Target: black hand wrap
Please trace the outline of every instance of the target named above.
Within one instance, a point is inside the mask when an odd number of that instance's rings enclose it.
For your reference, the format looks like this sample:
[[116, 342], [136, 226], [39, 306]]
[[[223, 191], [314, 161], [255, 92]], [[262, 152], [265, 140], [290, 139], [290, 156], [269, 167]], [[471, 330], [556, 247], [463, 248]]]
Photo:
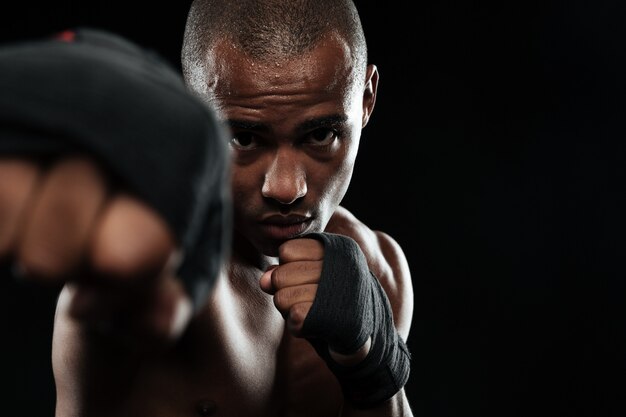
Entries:
[[[410, 354], [404, 342], [395, 329], [391, 307], [387, 297], [378, 280], [369, 270], [365, 257], [355, 241], [345, 236], [325, 233], [312, 233], [304, 237], [318, 239], [324, 246], [323, 266], [315, 300], [303, 324], [303, 333], [336, 376], [341, 385], [344, 396], [355, 408], [372, 408], [394, 396], [408, 381], [410, 370]], [[369, 353], [363, 361], [354, 366], [343, 366], [335, 362], [329, 354], [329, 348], [338, 353], [345, 354], [355, 353], [371, 336], [372, 343]]]
[[162, 215], [177, 238], [183, 257], [178, 273], [197, 309], [204, 302], [218, 274], [229, 244], [231, 224], [228, 179], [228, 160], [226, 136], [211, 109], [187, 90], [180, 75], [156, 54], [108, 32], [84, 28], [76, 31], [72, 42], [51, 39], [26, 41], [0, 48], [0, 154], [32, 156], [48, 159], [75, 154], [86, 154], [101, 165], [112, 178]]

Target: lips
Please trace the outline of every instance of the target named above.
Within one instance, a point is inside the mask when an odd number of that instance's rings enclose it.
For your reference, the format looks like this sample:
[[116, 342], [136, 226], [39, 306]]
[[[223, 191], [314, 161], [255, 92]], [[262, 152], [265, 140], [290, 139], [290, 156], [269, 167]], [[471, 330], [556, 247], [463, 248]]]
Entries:
[[291, 214], [293, 215], [273, 215], [265, 217], [260, 223], [262, 232], [267, 238], [275, 240], [286, 240], [295, 237], [304, 233], [310, 225], [312, 221], [312, 218], [307, 216]]

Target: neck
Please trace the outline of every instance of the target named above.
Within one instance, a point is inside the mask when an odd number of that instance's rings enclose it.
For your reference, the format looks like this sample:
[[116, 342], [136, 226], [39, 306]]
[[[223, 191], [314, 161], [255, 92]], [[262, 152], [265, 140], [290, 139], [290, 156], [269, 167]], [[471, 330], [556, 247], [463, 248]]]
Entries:
[[248, 300], [257, 300], [259, 305], [264, 305], [267, 301], [267, 295], [261, 289], [259, 285], [259, 279], [269, 266], [278, 263], [278, 258], [270, 257], [264, 255], [259, 251], [244, 237], [236, 232], [233, 235], [231, 254], [227, 269], [227, 275], [230, 288], [240, 294], [245, 294]]

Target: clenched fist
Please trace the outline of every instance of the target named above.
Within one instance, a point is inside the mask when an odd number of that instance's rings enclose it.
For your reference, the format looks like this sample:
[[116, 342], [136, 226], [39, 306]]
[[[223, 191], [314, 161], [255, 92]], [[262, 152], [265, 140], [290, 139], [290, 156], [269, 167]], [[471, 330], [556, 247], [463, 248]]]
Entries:
[[327, 233], [311, 233], [300, 238], [290, 240], [279, 246], [279, 265], [270, 267], [261, 277], [260, 286], [266, 292], [274, 295], [274, 303], [287, 322], [288, 329], [295, 337], [306, 337], [334, 374], [342, 387], [345, 398], [357, 408], [375, 407], [395, 395], [407, 382], [410, 370], [408, 349], [396, 330], [389, 300], [377, 277], [371, 272], [364, 254], [355, 240], [343, 235]]
[[[88, 28], [79, 28], [65, 32], [61, 36], [23, 42], [0, 48], [0, 232], [0, 257], [8, 258], [27, 279], [44, 282], [69, 283], [60, 300], [60, 311], [65, 312], [69, 300], [71, 316], [92, 327], [116, 329], [139, 335], [138, 329], [167, 339], [182, 328], [173, 323], [185, 323], [190, 300], [194, 312], [203, 306], [218, 276], [230, 237], [227, 141], [212, 109], [187, 89], [180, 74], [161, 58], [116, 34]], [[15, 156], [35, 155], [56, 163], [45, 166]]]
[[[261, 287], [267, 294], [272, 294], [275, 306], [285, 319], [289, 330], [295, 337], [302, 337], [319, 336], [308, 334], [304, 329], [305, 321], [309, 314], [317, 295], [320, 281], [322, 277], [325, 249], [321, 242], [315, 239], [301, 238], [289, 240], [279, 247], [279, 265], [273, 265], [263, 274], [260, 280]], [[337, 352], [330, 346], [329, 352], [336, 362], [348, 365], [360, 362], [368, 353], [372, 340], [368, 339], [353, 351], [341, 353]], [[335, 311], [344, 307], [333, 301]], [[326, 277], [326, 280], [343, 279], [342, 277]], [[362, 317], [354, 317], [359, 321]], [[332, 326], [338, 323], [328, 323]]]
[[72, 317], [90, 327], [147, 336], [167, 340], [176, 337], [189, 319], [191, 311], [190, 302], [181, 285], [174, 275], [177, 250], [175, 239], [164, 221], [156, 212], [134, 197], [112, 186], [97, 165], [86, 158], [74, 157], [62, 159], [47, 168], [27, 159], [5, 157], [0, 160], [0, 257], [13, 263], [17, 272], [25, 279], [43, 283], [67, 283], [67, 292], [71, 294], [70, 311]]

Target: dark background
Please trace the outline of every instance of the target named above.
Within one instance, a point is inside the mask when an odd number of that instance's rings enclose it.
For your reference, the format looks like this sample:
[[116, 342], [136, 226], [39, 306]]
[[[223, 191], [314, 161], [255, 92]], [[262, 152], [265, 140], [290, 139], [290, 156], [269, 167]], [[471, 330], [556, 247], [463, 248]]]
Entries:
[[[381, 76], [378, 101], [371, 124], [365, 128], [353, 183], [343, 203], [372, 228], [388, 232], [402, 245], [410, 262], [415, 293], [415, 313], [409, 344], [413, 354], [413, 369], [407, 390], [415, 416], [623, 416], [626, 412], [626, 368], [624, 242], [626, 203], [624, 196], [624, 129], [626, 6], [622, 1], [463, 2], [439, 1], [395, 3], [357, 0], [369, 44], [371, 61], [378, 65]], [[74, 25], [89, 25], [112, 30], [160, 53], [177, 67], [188, 0], [159, 5], [152, 1], [111, 1], [27, 3], [1, 13], [3, 42], [45, 35]], [[1, 396], [13, 416], [48, 416], [53, 399], [48, 351], [54, 304], [54, 291], [8, 282], [2, 282], [3, 360], [10, 389]]]

